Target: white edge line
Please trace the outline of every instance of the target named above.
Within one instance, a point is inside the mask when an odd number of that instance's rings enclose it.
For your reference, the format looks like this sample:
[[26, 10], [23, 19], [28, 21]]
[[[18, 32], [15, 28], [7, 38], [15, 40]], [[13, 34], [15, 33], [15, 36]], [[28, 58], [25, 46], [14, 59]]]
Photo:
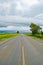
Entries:
[[22, 46], [22, 56], [23, 60], [22, 58], [23, 62], [23, 65], [25, 65], [25, 61], [24, 50], [24, 46]]

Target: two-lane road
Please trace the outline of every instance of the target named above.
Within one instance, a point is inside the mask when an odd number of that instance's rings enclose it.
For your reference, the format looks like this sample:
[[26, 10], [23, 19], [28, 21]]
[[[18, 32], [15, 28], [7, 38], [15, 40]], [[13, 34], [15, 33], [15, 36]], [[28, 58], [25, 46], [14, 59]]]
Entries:
[[22, 34], [19, 34], [21, 35], [14, 37], [16, 38], [13, 38], [10, 40], [1, 45], [0, 46], [0, 65], [43, 65], [43, 41], [41, 41], [36, 39], [30, 38], [32, 37], [28, 37]]

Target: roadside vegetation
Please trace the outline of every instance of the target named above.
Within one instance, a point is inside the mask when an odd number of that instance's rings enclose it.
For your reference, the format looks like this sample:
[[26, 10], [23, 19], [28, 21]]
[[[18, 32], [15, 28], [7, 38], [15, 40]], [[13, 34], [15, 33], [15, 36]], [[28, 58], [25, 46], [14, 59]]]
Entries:
[[43, 39], [43, 32], [41, 27], [33, 23], [31, 23], [30, 26], [31, 29], [29, 30], [33, 33], [28, 34], [30, 33], [28, 33], [25, 35], [30, 36], [38, 38]]
[[0, 41], [5, 40], [7, 39], [18, 35], [17, 33], [13, 34], [7, 33], [3, 33], [5, 34], [0, 34]]
[[28, 36], [29, 36], [41, 39], [43, 40], [43, 34], [33, 34], [35, 35], [27, 33], [25, 34]]

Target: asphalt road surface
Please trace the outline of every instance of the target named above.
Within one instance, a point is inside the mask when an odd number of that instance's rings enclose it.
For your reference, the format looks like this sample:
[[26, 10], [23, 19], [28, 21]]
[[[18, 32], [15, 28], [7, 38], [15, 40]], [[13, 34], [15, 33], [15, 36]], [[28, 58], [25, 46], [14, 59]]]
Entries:
[[0, 65], [43, 65], [43, 41], [36, 39], [31, 38], [31, 37], [26, 36], [22, 34], [20, 34], [20, 35], [15, 37], [10, 40], [7, 41], [1, 45], [0, 46]]

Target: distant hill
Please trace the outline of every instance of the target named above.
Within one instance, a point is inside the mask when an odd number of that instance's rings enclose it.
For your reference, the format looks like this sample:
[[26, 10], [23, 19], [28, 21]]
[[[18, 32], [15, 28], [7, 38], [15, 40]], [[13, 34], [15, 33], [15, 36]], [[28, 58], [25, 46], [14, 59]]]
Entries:
[[10, 30], [0, 30], [0, 33], [3, 33], [1, 34], [6, 33], [16, 33], [16, 31]]
[[[7, 33], [16, 33], [18, 31], [15, 30], [0, 30], [0, 34]], [[19, 31], [21, 33], [32, 33], [29, 31]]]

